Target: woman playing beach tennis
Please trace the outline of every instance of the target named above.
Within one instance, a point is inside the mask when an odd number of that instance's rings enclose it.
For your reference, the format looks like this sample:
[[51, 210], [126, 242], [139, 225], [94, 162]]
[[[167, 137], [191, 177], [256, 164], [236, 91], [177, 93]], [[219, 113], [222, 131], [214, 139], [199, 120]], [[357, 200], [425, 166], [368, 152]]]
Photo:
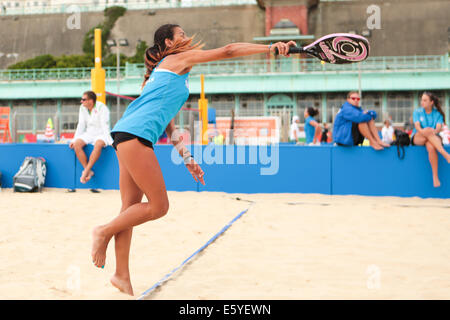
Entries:
[[[280, 55], [288, 56], [289, 47], [295, 46], [295, 42], [284, 43], [280, 42], [270, 45], [243, 43], [233, 43], [217, 49], [201, 50], [199, 44], [192, 44], [192, 38], [187, 37], [181, 27], [177, 25], [167, 24], [160, 27], [154, 34], [154, 46], [146, 50], [145, 63], [147, 70], [141, 95], [129, 105], [122, 117], [111, 131], [119, 163], [120, 175], [119, 181], [122, 205], [119, 215], [107, 224], [95, 227], [93, 231], [92, 259], [95, 266], [103, 268], [105, 263], [107, 246], [112, 237], [115, 237], [116, 271], [110, 282], [122, 292], [133, 295], [129, 271], [129, 253], [133, 227], [149, 221], [163, 217], [169, 209], [169, 202], [161, 170], [153, 149], [153, 145], [165, 130], [184, 161], [187, 168], [195, 180], [204, 184], [203, 172], [184, 145], [180, 136], [176, 131], [173, 119], [188, 98], [188, 73], [195, 64], [230, 58], [278, 51]], [[142, 202], [144, 193], [149, 202]]]

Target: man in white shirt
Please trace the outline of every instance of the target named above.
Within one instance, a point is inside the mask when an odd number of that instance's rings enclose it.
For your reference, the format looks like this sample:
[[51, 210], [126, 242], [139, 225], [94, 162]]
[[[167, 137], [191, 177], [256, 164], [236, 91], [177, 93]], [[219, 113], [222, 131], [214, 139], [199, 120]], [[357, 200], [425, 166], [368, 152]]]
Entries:
[[390, 124], [390, 120], [385, 120], [384, 124], [385, 124], [383, 128], [382, 129], [382, 141], [386, 143], [391, 144], [393, 141], [394, 129]]
[[[79, 119], [76, 131], [74, 137], [69, 145], [70, 148], [74, 149], [77, 157], [84, 169], [80, 178], [80, 182], [86, 183], [91, 179], [94, 174], [92, 167], [99, 158], [101, 154], [102, 148], [112, 144], [112, 139], [110, 135], [110, 115], [108, 107], [104, 104], [102, 102], [96, 101], [96, 94], [92, 91], [87, 91], [83, 93], [81, 101], [82, 104], [79, 111]], [[93, 144], [94, 148], [88, 160], [86, 155], [83, 149], [86, 144]]]

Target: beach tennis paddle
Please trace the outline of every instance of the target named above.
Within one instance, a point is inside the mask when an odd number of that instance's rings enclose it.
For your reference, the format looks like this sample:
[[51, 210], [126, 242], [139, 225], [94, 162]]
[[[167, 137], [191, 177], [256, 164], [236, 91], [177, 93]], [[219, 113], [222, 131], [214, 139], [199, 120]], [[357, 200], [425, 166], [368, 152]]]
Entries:
[[[369, 42], [365, 37], [353, 34], [343, 33], [337, 33], [324, 36], [310, 44], [304, 47], [290, 47], [289, 54], [305, 53], [328, 63], [337, 64], [342, 64], [360, 62], [364, 60], [369, 56], [370, 48]], [[278, 55], [278, 50], [276, 47], [275, 51], [275, 55]]]

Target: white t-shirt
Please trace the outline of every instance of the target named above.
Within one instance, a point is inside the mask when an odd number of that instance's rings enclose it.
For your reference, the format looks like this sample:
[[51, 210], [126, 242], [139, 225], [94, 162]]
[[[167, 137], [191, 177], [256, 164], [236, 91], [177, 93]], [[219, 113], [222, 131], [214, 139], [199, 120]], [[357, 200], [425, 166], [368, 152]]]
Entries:
[[392, 126], [388, 126], [390, 127], [388, 128], [385, 126], [383, 126], [382, 131], [382, 141], [389, 144], [393, 141], [394, 129]]
[[112, 144], [112, 139], [110, 135], [110, 114], [109, 110], [107, 106], [101, 102], [97, 101], [94, 107], [91, 112], [85, 107], [81, 104], [79, 111], [79, 119], [76, 131], [74, 135], [73, 141], [79, 138], [83, 140], [87, 143], [94, 143], [98, 139], [102, 139], [106, 145]]
[[[295, 122], [291, 124], [290, 131], [290, 139], [293, 140], [298, 140], [300, 134], [300, 130], [297, 123], [296, 124]], [[295, 134], [296, 132], [296, 136], [295, 138]]]

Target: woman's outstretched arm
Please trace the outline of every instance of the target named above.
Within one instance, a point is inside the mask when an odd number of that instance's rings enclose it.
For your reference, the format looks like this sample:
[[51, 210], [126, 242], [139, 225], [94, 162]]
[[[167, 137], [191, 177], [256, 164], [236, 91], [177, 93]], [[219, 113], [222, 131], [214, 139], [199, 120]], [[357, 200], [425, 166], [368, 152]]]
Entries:
[[264, 53], [275, 52], [276, 47], [280, 55], [288, 56], [289, 47], [297, 45], [294, 41], [289, 41], [288, 43], [278, 42], [271, 45], [256, 44], [250, 43], [232, 43], [220, 48], [209, 50], [191, 50], [176, 55], [184, 61], [187, 66], [192, 66], [196, 64], [219, 60]]

